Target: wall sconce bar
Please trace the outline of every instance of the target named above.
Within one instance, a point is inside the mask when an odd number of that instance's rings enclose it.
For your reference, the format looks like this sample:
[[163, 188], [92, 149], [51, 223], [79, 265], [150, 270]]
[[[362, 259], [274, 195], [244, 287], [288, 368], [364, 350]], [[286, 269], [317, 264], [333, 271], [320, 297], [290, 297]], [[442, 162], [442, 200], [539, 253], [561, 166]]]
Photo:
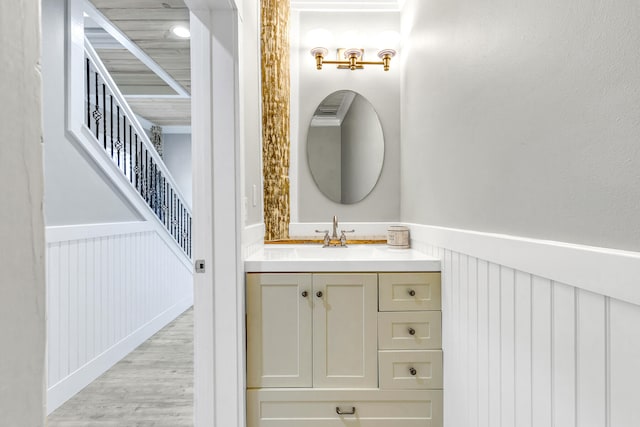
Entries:
[[345, 60], [325, 60], [324, 58], [328, 53], [328, 49], [321, 47], [318, 47], [311, 49], [311, 54], [316, 60], [316, 69], [321, 71], [323, 64], [334, 64], [340, 66], [337, 68], [347, 68], [351, 70], [362, 69], [366, 65], [382, 65], [385, 71], [389, 70], [391, 58], [395, 57], [396, 51], [392, 49], [383, 49], [378, 52], [378, 56], [381, 60], [380, 62], [362, 61], [359, 59], [363, 56], [364, 49], [351, 48], [344, 50], [344, 54]]

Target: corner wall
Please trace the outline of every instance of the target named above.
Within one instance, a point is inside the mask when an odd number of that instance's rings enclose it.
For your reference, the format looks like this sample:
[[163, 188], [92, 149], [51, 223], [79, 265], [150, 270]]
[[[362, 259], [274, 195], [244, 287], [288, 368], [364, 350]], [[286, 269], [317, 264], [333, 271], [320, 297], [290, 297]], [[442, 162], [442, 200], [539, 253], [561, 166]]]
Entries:
[[602, 2], [597, 0], [552, 2], [499, 0], [490, 4], [461, 0], [447, 2], [407, 0], [402, 13], [403, 43], [402, 110], [402, 221], [500, 233], [627, 250], [640, 250], [640, 149], [640, 89], [638, 53], [640, 42], [639, 7], [636, 1]]

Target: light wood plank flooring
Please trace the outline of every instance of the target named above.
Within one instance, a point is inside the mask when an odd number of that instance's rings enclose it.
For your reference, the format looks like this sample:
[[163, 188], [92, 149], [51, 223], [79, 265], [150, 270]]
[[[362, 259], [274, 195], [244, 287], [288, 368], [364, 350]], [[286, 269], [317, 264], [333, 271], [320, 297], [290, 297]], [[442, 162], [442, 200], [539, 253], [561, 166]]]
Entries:
[[189, 310], [156, 334], [108, 371], [51, 414], [48, 418], [48, 427], [125, 427], [134, 426], [179, 427], [193, 426], [193, 308]]

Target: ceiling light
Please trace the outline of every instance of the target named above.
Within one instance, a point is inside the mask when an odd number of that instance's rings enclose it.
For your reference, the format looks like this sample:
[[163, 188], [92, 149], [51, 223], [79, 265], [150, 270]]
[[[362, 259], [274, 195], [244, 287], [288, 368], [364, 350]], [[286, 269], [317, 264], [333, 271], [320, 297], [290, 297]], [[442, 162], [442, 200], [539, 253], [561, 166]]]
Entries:
[[176, 25], [178, 26], [173, 26], [171, 29], [172, 34], [180, 38], [189, 38], [190, 36], [190, 30], [184, 26], [180, 25]]

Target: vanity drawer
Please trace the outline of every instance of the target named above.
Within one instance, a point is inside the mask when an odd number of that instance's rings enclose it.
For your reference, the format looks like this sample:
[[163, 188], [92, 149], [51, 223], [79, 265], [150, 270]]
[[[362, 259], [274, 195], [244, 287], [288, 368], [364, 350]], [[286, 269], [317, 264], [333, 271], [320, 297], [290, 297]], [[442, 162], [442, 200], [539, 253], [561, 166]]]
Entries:
[[382, 350], [404, 349], [406, 350], [439, 349], [442, 347], [441, 342], [441, 311], [423, 311], [419, 312], [378, 312], [378, 348]]
[[[368, 390], [266, 389], [247, 390], [247, 427], [342, 427], [350, 425], [361, 427], [442, 427], [442, 390], [417, 391], [383, 391], [375, 389]], [[355, 412], [352, 414], [337, 415], [336, 408], [344, 412]]]
[[442, 350], [425, 350], [421, 351], [411, 350], [399, 351], [379, 351], [379, 383], [381, 389], [409, 389], [413, 390], [428, 389], [442, 389], [443, 385]]
[[410, 311], [441, 310], [441, 276], [439, 272], [433, 272], [429, 273], [379, 273], [379, 311]]

